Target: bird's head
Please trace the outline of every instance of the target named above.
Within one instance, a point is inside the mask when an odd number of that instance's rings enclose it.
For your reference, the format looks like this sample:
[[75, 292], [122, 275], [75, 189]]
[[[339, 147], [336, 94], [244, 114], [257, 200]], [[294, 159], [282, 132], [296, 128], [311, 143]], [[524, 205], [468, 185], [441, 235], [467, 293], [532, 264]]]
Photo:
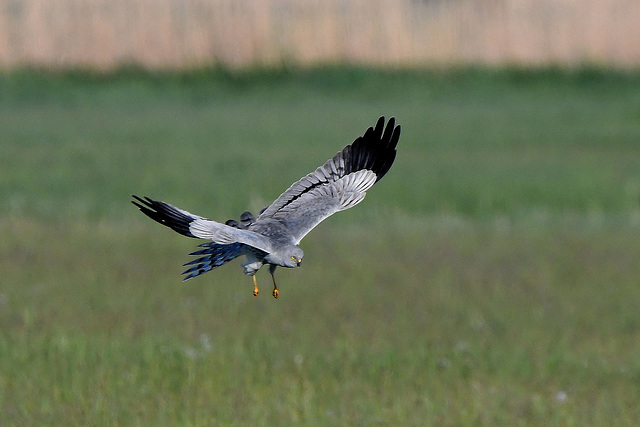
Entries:
[[288, 246], [288, 247], [281, 249], [276, 253], [270, 253], [265, 257], [265, 261], [270, 264], [277, 265], [289, 268], [294, 268], [299, 267], [302, 262], [304, 256], [303, 252], [299, 247], [292, 245]]
[[294, 246], [289, 252], [288, 256], [287, 265], [285, 266], [293, 268], [298, 267], [301, 265], [304, 255], [303, 250], [296, 246]]

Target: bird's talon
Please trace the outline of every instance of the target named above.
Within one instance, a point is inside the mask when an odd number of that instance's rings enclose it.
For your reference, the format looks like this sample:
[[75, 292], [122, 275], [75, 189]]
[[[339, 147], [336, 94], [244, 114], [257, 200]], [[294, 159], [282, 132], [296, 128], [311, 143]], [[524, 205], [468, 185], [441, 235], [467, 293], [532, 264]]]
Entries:
[[278, 289], [274, 289], [273, 292], [273, 297], [276, 299], [278, 299], [279, 293]]

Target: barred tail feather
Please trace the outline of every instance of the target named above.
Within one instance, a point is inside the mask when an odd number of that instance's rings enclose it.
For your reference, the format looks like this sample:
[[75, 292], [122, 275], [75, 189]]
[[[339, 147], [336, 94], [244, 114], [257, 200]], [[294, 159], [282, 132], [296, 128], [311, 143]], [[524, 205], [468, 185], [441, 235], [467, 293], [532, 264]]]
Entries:
[[244, 254], [245, 249], [245, 245], [240, 243], [235, 243], [224, 245], [213, 242], [207, 242], [200, 245], [203, 249], [190, 253], [190, 255], [201, 257], [184, 264], [184, 266], [192, 266], [182, 273], [186, 275], [182, 281], [185, 281], [216, 268]]

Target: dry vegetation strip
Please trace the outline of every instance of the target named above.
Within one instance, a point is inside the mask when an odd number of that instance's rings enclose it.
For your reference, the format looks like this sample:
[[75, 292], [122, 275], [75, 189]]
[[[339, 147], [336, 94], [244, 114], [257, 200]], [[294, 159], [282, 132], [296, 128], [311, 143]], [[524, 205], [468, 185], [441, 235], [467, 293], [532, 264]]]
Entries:
[[0, 67], [12, 67], [29, 64], [57, 67], [84, 66], [109, 69], [124, 63], [138, 63], [147, 67], [178, 68], [220, 64], [231, 66], [272, 65], [287, 62], [304, 65], [330, 62], [387, 65], [474, 63], [489, 64], [520, 63], [536, 65], [553, 63], [565, 65], [589, 63], [635, 66], [640, 65], [640, 3], [633, 0], [549, 0], [530, 2], [511, 0], [460, 1], [364, 0], [254, 0], [239, 2], [220, 0], [157, 1], [151, 0], [17, 0], [0, 0]]

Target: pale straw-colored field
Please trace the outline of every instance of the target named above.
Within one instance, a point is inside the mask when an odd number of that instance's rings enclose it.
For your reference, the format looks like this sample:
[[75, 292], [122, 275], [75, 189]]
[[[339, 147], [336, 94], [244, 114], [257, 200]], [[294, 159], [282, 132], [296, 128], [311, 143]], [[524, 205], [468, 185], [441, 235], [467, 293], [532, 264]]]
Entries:
[[0, 68], [30, 65], [61, 68], [79, 66], [108, 69], [124, 64], [136, 64], [152, 68], [177, 68], [222, 65], [230, 67], [269, 66], [281, 64], [302, 65], [345, 63], [396, 67], [451, 64], [526, 65], [553, 65], [570, 66], [588, 64], [636, 68], [640, 63], [640, 2], [634, 0], [242, 0], [0, 0]]

